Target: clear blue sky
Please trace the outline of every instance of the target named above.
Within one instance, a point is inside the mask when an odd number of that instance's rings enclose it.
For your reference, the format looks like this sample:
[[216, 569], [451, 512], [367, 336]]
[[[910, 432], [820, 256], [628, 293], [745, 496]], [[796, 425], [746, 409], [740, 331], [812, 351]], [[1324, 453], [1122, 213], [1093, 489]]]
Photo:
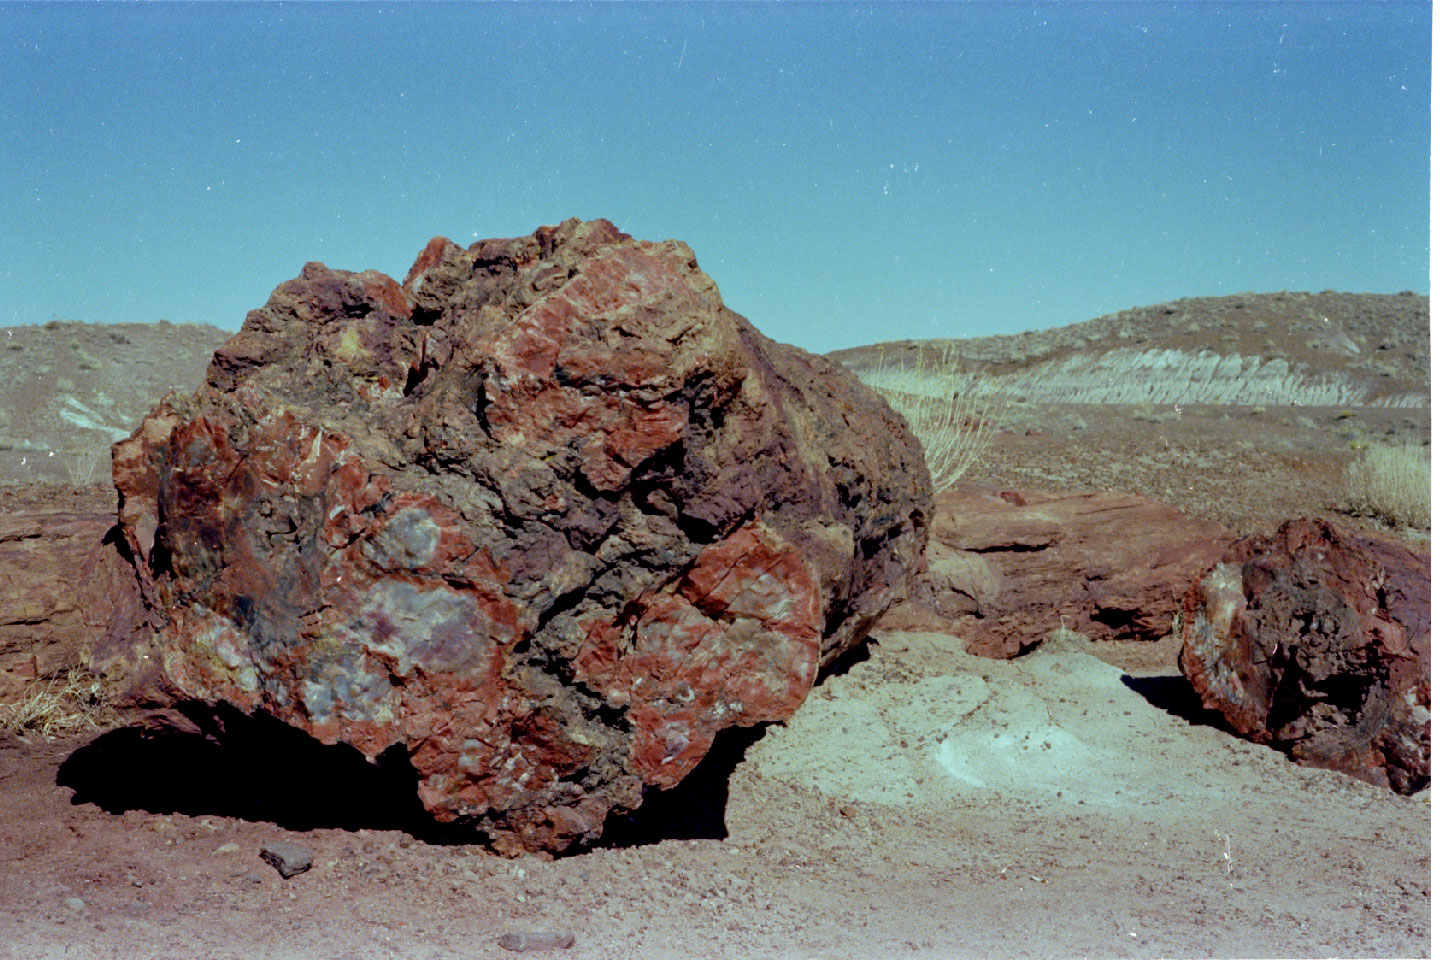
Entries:
[[1010, 333], [1076, 322], [1126, 307], [1190, 296], [1278, 290], [1428, 291], [1431, 10], [1428, 3], [1049, 3], [641, 4], [591, 5], [0, 4], [0, 325], [79, 320], [206, 322], [233, 329], [308, 260], [402, 276], [427, 239], [515, 236], [571, 216], [606, 217], [637, 238], [686, 240], [729, 304], [774, 337], [820, 351], [890, 339]]

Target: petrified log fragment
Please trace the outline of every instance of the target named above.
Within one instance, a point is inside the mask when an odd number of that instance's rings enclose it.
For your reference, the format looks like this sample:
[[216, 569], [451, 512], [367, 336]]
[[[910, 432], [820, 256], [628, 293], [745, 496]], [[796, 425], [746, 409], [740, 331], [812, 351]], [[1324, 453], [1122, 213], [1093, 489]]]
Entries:
[[999, 491], [975, 485], [961, 485], [938, 496], [925, 567], [909, 600], [892, 608], [879, 626], [883, 629], [927, 629], [950, 633], [965, 640], [968, 653], [1010, 659], [1036, 646], [1062, 625], [1096, 640], [1157, 640], [1169, 634], [1184, 592], [1196, 576], [1213, 566], [1233, 536], [1218, 524], [1189, 517], [1172, 507], [1140, 496], [1113, 492], [1077, 492]]
[[1347, 533], [1321, 519], [1287, 520], [1274, 536], [1239, 539], [1210, 572], [1198, 579], [1186, 597], [1181, 668], [1208, 708], [1218, 710], [1237, 733], [1255, 742], [1272, 745], [1305, 765], [1334, 769], [1407, 795], [1423, 788], [1430, 780], [1430, 580], [1427, 562], [1397, 544]]
[[488, 832], [501, 851], [555, 851], [598, 835], [609, 812], [638, 805], [644, 786], [671, 787], [700, 760], [721, 728], [787, 718], [803, 701], [821, 666], [855, 644], [898, 595], [923, 550], [932, 501], [921, 449], [900, 418], [838, 364], [768, 340], [729, 309], [684, 244], [637, 242], [604, 221], [571, 221], [518, 239], [481, 241], [467, 250], [438, 237], [425, 248], [402, 285], [374, 271], [356, 274], [308, 264], [218, 352], [194, 397], [169, 396], [115, 452], [122, 524], [173, 695], [267, 712], [327, 742], [348, 742], [372, 757], [397, 743], [409, 750], [425, 805], [439, 820], [469, 822]]
[[114, 514], [16, 511], [0, 517], [0, 702], [17, 700], [32, 681], [87, 664], [103, 643], [105, 630], [113, 618], [133, 619], [138, 611], [139, 598], [131, 568], [122, 560], [119, 552], [106, 539], [115, 524]]

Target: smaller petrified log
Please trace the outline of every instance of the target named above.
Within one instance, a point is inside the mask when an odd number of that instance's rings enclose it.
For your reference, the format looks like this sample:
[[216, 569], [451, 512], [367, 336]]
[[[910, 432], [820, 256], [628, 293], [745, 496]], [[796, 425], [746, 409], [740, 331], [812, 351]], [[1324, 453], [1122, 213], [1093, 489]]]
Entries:
[[1272, 745], [1304, 765], [1336, 770], [1407, 795], [1424, 788], [1430, 781], [1430, 644], [1428, 563], [1400, 545], [1347, 533], [1320, 519], [1287, 520], [1273, 537], [1250, 537], [1235, 542], [1211, 571], [1196, 581], [1186, 598], [1181, 668], [1208, 708], [1218, 710], [1237, 733], [1254, 742]]
[[1233, 536], [1218, 524], [1188, 517], [1171, 506], [1135, 495], [1112, 492], [1060, 493], [998, 491], [967, 484], [936, 497], [935, 518], [925, 556], [926, 567], [908, 601], [892, 609], [879, 624], [879, 629], [938, 630], [965, 639], [968, 653], [999, 658], [1012, 658], [1037, 645], [1062, 623], [1094, 639], [1156, 641], [1168, 634], [1189, 583], [1216, 562]]

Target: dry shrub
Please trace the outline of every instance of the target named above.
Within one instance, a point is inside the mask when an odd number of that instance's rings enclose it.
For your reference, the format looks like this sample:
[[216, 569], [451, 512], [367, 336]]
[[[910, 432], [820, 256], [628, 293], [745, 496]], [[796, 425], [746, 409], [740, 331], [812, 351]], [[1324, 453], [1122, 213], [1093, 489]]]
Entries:
[[1045, 638], [1047, 645], [1054, 646], [1075, 646], [1088, 647], [1092, 642], [1090, 638], [1082, 632], [1069, 627], [1064, 616], [1060, 616], [1060, 626], [1048, 633]]
[[1430, 529], [1431, 464], [1429, 447], [1416, 444], [1406, 444], [1399, 446], [1378, 446], [1367, 449], [1363, 457], [1354, 461], [1347, 467], [1343, 478], [1347, 505], [1357, 513], [1376, 516], [1394, 525], [1407, 525], [1420, 529]]
[[935, 492], [939, 493], [955, 484], [976, 461], [989, 444], [995, 431], [998, 402], [996, 391], [982, 383], [979, 377], [963, 369], [963, 358], [947, 349], [938, 360], [907, 366], [886, 362], [883, 356], [877, 367], [855, 371], [860, 379], [879, 393], [907, 421], [923, 448]]
[[24, 690], [19, 701], [11, 703], [0, 703], [0, 729], [20, 735], [36, 734], [48, 738], [107, 729], [118, 724], [118, 715], [110, 703], [103, 680], [79, 669], [71, 669], [49, 678], [33, 680]]

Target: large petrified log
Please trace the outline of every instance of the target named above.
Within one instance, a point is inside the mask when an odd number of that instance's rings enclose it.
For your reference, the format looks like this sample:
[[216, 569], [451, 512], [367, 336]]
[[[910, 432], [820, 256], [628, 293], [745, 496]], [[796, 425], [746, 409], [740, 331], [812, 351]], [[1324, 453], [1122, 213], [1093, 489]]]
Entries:
[[922, 573], [909, 599], [888, 612], [879, 626], [883, 629], [927, 629], [950, 633], [966, 641], [968, 653], [1010, 659], [1034, 647], [1062, 625], [1095, 640], [1157, 640], [1170, 633], [1181, 600], [1193, 579], [1214, 565], [1233, 536], [1218, 524], [1192, 518], [1165, 504], [1136, 495], [1111, 492], [998, 491], [975, 485], [962, 485], [939, 495]]
[[921, 449], [900, 418], [838, 364], [768, 340], [728, 308], [685, 244], [637, 242], [605, 221], [570, 221], [527, 237], [461, 246], [433, 239], [401, 285], [378, 272], [348, 273], [309, 263], [217, 353], [197, 394], [165, 399], [114, 453], [123, 529], [156, 635], [153, 653], [174, 696], [270, 713], [326, 742], [350, 743], [371, 757], [402, 744], [419, 776], [422, 801], [437, 819], [475, 824], [503, 851], [555, 851], [598, 835], [609, 813], [638, 805], [644, 786], [672, 787], [702, 758], [719, 729], [788, 717], [806, 697], [820, 667], [854, 645], [903, 589], [924, 548], [932, 501]]
[[1181, 668], [1208, 708], [1218, 710], [1237, 733], [1254, 742], [1273, 745], [1304, 765], [1330, 768], [1410, 795], [1430, 781], [1430, 580], [1428, 562], [1398, 544], [1348, 533], [1321, 519], [1287, 520], [1272, 537], [1257, 536], [1236, 541], [1212, 570], [1197, 580], [1186, 598]]

